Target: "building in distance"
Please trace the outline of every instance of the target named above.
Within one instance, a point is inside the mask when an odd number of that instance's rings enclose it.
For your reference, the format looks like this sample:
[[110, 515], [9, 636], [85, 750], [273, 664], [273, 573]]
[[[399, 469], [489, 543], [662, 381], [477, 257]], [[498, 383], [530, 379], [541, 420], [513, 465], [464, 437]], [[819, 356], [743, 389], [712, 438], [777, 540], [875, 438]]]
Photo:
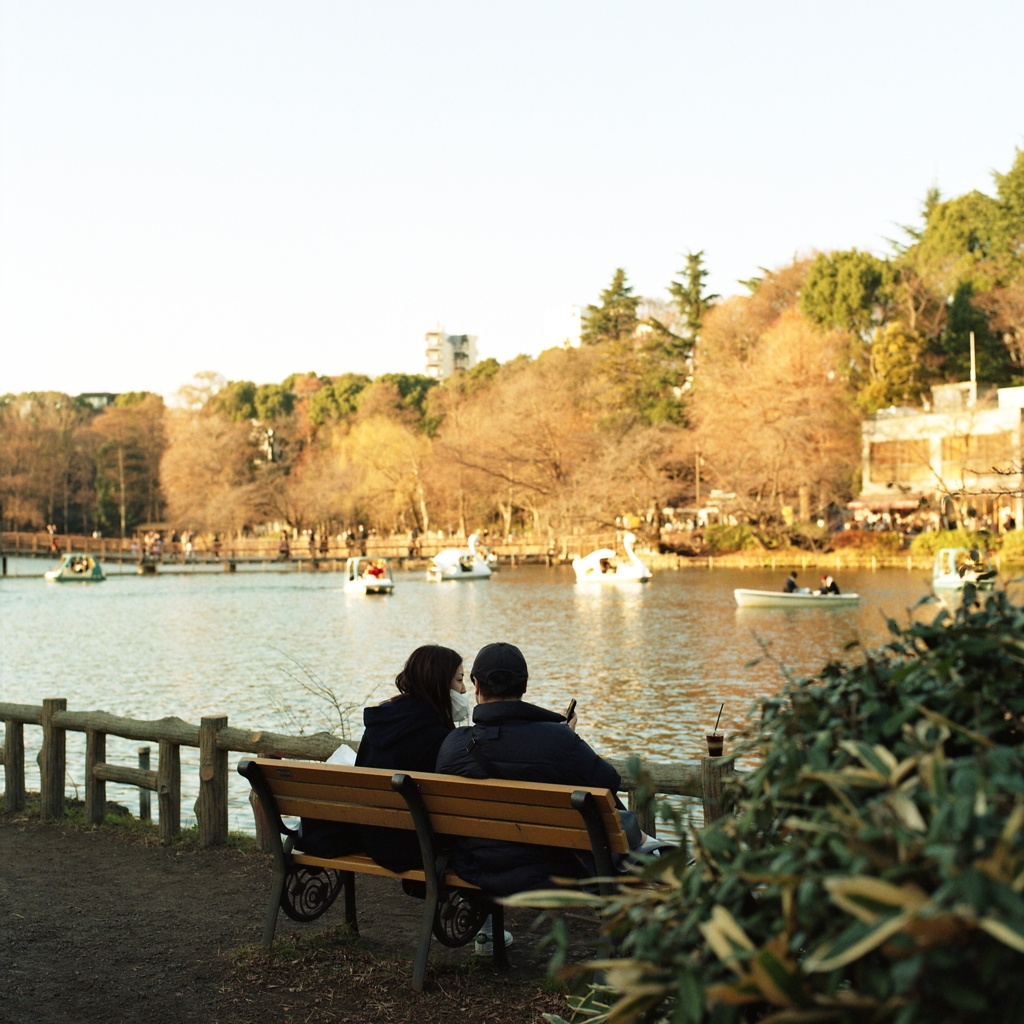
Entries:
[[83, 393], [77, 396], [78, 401], [98, 411], [114, 404], [118, 396], [118, 393]]
[[925, 408], [895, 407], [880, 410], [862, 423], [862, 494], [850, 506], [874, 512], [906, 513], [926, 505], [941, 512], [945, 520], [951, 501], [963, 506], [961, 517], [969, 506], [990, 517], [998, 527], [1024, 528], [1024, 480], [1022, 473], [1022, 430], [1024, 426], [1024, 387], [995, 388], [980, 392], [975, 381], [936, 385]]
[[426, 333], [426, 375], [438, 380], [445, 380], [458, 370], [470, 370], [477, 364], [477, 336], [465, 334], [448, 335], [441, 326], [437, 325], [433, 330]]

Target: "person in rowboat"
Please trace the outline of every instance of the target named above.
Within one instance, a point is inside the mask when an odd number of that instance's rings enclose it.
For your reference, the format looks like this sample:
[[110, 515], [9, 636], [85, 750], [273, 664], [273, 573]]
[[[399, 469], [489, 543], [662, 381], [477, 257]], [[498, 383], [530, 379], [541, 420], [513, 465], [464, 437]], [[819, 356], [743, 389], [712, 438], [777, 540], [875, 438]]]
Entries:
[[794, 569], [786, 579], [783, 586], [783, 592], [788, 594], [795, 593], [798, 589], [796, 581], [797, 577], [797, 573]]
[[815, 591], [815, 595], [840, 595], [840, 590], [834, 579], [831, 575], [822, 575], [821, 580], [821, 586], [820, 590]]

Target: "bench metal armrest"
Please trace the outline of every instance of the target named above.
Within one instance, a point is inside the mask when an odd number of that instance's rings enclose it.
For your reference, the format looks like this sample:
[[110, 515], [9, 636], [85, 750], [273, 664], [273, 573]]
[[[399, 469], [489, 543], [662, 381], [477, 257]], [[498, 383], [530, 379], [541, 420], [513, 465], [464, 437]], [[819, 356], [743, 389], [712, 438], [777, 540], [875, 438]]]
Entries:
[[[250, 760], [241, 760], [236, 770], [249, 781], [255, 793], [269, 825], [271, 852], [273, 854], [277, 871], [283, 875], [288, 871], [291, 860], [290, 855], [293, 844], [299, 833], [284, 824], [277, 806], [276, 799], [259, 767]], [[287, 837], [286, 844], [282, 845], [282, 835]]]
[[429, 813], [415, 780], [405, 773], [396, 773], [391, 780], [392, 788], [402, 796], [412, 817], [421, 851], [425, 872], [429, 873], [432, 869], [436, 872], [439, 863], [438, 856], [438, 845]]
[[593, 794], [586, 790], [577, 790], [571, 794], [570, 801], [571, 805], [582, 817], [587, 830], [598, 873], [602, 880], [598, 885], [602, 895], [614, 894], [615, 886], [611, 880], [618, 874], [615, 867], [609, 839], [601, 811]]

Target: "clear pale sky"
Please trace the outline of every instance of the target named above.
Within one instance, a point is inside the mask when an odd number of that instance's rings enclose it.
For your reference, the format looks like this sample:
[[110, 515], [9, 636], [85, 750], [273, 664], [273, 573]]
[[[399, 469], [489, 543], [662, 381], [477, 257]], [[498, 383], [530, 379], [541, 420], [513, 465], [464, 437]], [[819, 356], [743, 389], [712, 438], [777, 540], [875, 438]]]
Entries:
[[422, 372], [424, 332], [436, 323], [478, 335], [481, 357], [537, 352], [563, 339], [569, 306], [593, 301], [620, 265], [640, 294], [661, 296], [687, 249], [704, 249], [715, 292], [739, 292], [737, 281], [806, 251], [856, 246], [882, 253], [900, 223], [916, 220], [926, 187], [936, 182], [946, 195], [991, 187], [991, 170], [1007, 170], [1024, 136], [1024, 4], [1008, 3], [507, 3], [9, 2], [0, 0], [0, 391], [150, 389], [169, 395], [199, 370], [216, 370], [230, 377], [276, 382], [292, 371]]

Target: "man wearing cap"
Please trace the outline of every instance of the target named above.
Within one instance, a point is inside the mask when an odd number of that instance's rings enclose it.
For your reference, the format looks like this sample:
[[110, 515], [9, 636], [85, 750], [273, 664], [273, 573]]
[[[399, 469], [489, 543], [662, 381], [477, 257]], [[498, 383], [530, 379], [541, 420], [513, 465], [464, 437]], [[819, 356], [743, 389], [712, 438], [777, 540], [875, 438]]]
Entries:
[[[568, 723], [562, 715], [523, 701], [529, 676], [524, 656], [516, 646], [506, 643], [491, 643], [480, 649], [471, 670], [476, 696], [472, 725], [456, 729], [446, 737], [439, 752], [436, 771], [442, 773], [478, 778], [499, 778], [522, 781], [606, 788], [616, 793], [622, 779], [613, 766], [595, 753], [576, 733], [576, 715]], [[573, 851], [525, 844], [464, 838], [458, 840], [452, 863], [458, 874], [489, 892], [501, 895], [550, 886], [552, 876], [591, 877], [595, 869]], [[621, 812], [631, 848], [638, 848], [644, 839], [632, 812]]]

